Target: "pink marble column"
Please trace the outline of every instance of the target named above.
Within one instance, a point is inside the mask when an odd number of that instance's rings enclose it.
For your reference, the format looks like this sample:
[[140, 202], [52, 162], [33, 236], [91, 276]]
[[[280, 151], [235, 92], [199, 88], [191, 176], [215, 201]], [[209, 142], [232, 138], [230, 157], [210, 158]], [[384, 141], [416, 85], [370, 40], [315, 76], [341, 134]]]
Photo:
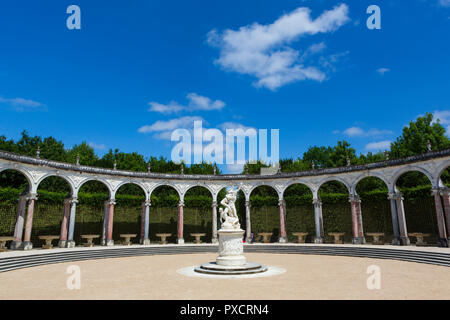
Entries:
[[145, 212], [146, 210], [145, 201], [142, 205], [141, 215], [141, 219], [140, 236], [140, 243], [142, 244], [144, 240], [145, 236]]
[[114, 211], [115, 199], [110, 199], [109, 204], [108, 213], [107, 228], [107, 232], [106, 245], [109, 246], [114, 245], [113, 234], [113, 225]]
[[351, 205], [352, 223], [352, 228], [353, 234], [352, 243], [355, 244], [361, 244], [365, 243], [365, 239], [363, 230], [362, 215], [361, 205], [361, 201], [358, 195], [351, 195], [349, 201]]
[[408, 237], [406, 221], [403, 202], [403, 197], [401, 192], [396, 192], [394, 196], [396, 202], [398, 221], [399, 228], [400, 238], [402, 245], [409, 245], [410, 243], [409, 237]]
[[445, 223], [444, 212], [440, 196], [440, 191], [436, 189], [432, 190], [432, 192], [434, 198], [436, 211], [436, 215], [438, 227], [439, 237], [439, 244], [442, 246], [447, 246], [447, 236], [446, 232]]
[[280, 210], [280, 233], [279, 242], [281, 243], [285, 243], [287, 242], [286, 229], [285, 222], [286, 222], [284, 201], [283, 199], [279, 199], [279, 203], [278, 203]]
[[25, 229], [23, 248], [24, 250], [28, 250], [32, 249], [33, 246], [31, 240], [31, 236], [33, 219], [35, 202], [37, 199], [37, 194], [30, 194], [27, 199], [28, 201], [28, 207], [26, 220]]
[[446, 225], [447, 235], [447, 239], [450, 239], [450, 189], [446, 188], [442, 191], [442, 195], [444, 204], [445, 215]]
[[19, 197], [18, 202], [18, 212], [17, 212], [15, 228], [14, 233], [14, 239], [11, 244], [10, 248], [11, 250], [15, 250], [20, 249], [22, 242], [23, 230], [25, 215], [27, 200], [27, 196], [23, 195]]
[[251, 205], [250, 200], [246, 200], [245, 202], [246, 216], [246, 237], [245, 242], [247, 243], [251, 243], [252, 238], [251, 227]]
[[60, 248], [64, 248], [66, 246], [68, 231], [68, 227], [70, 212], [71, 202], [71, 198], [66, 198], [64, 201], [64, 210], [62, 220], [61, 222], [60, 237], [58, 245]]
[[183, 231], [184, 224], [183, 219], [183, 215], [184, 201], [182, 200], [180, 200], [178, 206], [178, 216], [177, 235], [177, 243], [180, 244], [184, 244]]

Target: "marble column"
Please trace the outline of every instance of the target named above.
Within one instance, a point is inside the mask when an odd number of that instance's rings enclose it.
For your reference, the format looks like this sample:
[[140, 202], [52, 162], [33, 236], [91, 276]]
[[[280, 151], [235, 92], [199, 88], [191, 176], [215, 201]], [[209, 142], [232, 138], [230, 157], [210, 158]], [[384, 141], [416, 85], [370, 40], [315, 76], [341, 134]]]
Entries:
[[397, 214], [399, 229], [399, 235], [400, 241], [402, 245], [410, 245], [410, 240], [408, 236], [406, 221], [405, 213], [404, 209], [403, 200], [404, 200], [401, 192], [398, 192], [394, 194], [395, 203], [396, 201]]
[[180, 244], [184, 244], [183, 232], [184, 222], [183, 220], [184, 216], [184, 201], [182, 200], [180, 200], [178, 206], [178, 216], [177, 235], [177, 243]]
[[448, 247], [447, 240], [447, 234], [445, 224], [444, 211], [441, 200], [440, 194], [440, 190], [438, 189], [432, 189], [432, 194], [434, 197], [436, 213], [439, 237], [438, 244], [441, 247]]
[[251, 243], [251, 214], [250, 209], [251, 207], [250, 200], [246, 200], [245, 202], [246, 216], [246, 243]]
[[65, 198], [64, 201], [63, 217], [62, 218], [60, 232], [60, 238], [58, 243], [58, 247], [63, 248], [67, 247], [66, 246], [67, 241], [68, 227], [70, 215], [70, 198]]
[[110, 199], [109, 201], [108, 212], [107, 229], [106, 246], [110, 246], [114, 245], [113, 234], [113, 227], [114, 211], [115, 199]]
[[102, 236], [101, 241], [101, 245], [106, 245], [107, 239], [106, 241], [107, 235], [108, 222], [109, 210], [109, 200], [108, 200], [104, 202], [103, 219]]
[[398, 219], [396, 202], [395, 197], [395, 193], [389, 193], [388, 196], [389, 201], [390, 199], [391, 215], [393, 227], [393, 236], [392, 245], [401, 245], [400, 235], [399, 230], [399, 226]]
[[212, 205], [212, 243], [214, 244], [218, 243], [217, 223], [217, 201], [215, 200], [213, 200]]
[[443, 198], [445, 215], [446, 224], [447, 238], [447, 244], [450, 240], [450, 189], [446, 188], [444, 188], [441, 193]]
[[287, 242], [286, 227], [286, 214], [285, 210], [284, 199], [279, 199], [279, 204], [278, 202], [280, 213], [280, 233], [279, 242], [281, 243], [285, 243]]
[[314, 241], [316, 243], [324, 243], [324, 231], [323, 227], [322, 208], [322, 203], [320, 199], [316, 198], [314, 199], [313, 200], [314, 209], [315, 223], [315, 231], [316, 235]]
[[363, 244], [365, 243], [365, 239], [363, 229], [362, 214], [361, 205], [361, 201], [358, 195], [350, 195], [350, 197], [349, 201], [351, 205], [352, 223], [352, 228], [353, 234], [352, 243], [355, 244]]
[[26, 221], [25, 228], [24, 241], [22, 245], [23, 250], [29, 250], [33, 248], [33, 245], [31, 241], [31, 237], [33, 218], [34, 212], [35, 202], [37, 199], [37, 194], [30, 193], [27, 198], [28, 202], [28, 207]]
[[143, 203], [142, 208], [143, 208], [141, 220], [141, 244], [145, 245], [149, 245], [150, 244], [149, 235], [149, 218], [151, 202], [148, 200]]
[[74, 235], [74, 231], [76, 218], [76, 206], [78, 202], [77, 198], [73, 197], [70, 201], [70, 215], [68, 233], [68, 237], [66, 246], [67, 248], [71, 248], [75, 247]]
[[16, 250], [21, 249], [22, 243], [23, 231], [24, 225], [25, 215], [27, 200], [27, 196], [25, 195], [21, 195], [18, 200], [18, 208], [14, 233], [14, 239], [11, 243], [10, 248], [12, 250]]

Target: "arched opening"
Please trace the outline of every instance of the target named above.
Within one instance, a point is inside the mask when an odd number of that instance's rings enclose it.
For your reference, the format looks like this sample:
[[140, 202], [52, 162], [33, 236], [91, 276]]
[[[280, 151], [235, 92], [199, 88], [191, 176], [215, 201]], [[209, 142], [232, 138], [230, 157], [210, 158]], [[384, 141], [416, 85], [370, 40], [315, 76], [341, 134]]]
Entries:
[[[437, 243], [438, 237], [438, 231], [436, 215], [436, 209], [433, 197], [431, 196], [432, 186], [430, 181], [424, 173], [417, 171], [410, 171], [404, 173], [397, 178], [395, 185], [397, 190], [401, 192], [403, 197], [404, 216], [405, 216], [407, 231], [408, 234], [419, 233], [431, 234], [425, 241], [429, 243]], [[417, 242], [415, 238], [411, 236], [410, 241], [413, 243]], [[397, 212], [399, 211], [397, 205]]]
[[[386, 185], [382, 179], [373, 176], [362, 178], [359, 182], [358, 182], [355, 189], [361, 200], [361, 208], [363, 224], [363, 229], [365, 234], [370, 233], [384, 233], [384, 237], [383, 241], [387, 243], [392, 243], [393, 235], [394, 237], [393, 230], [392, 217], [390, 204], [388, 198], [388, 190]], [[371, 240], [366, 237], [366, 241], [370, 242]]]
[[328, 233], [344, 233], [342, 238], [345, 243], [351, 243], [352, 237], [352, 222], [351, 211], [349, 203], [349, 192], [346, 186], [340, 181], [332, 180], [334, 181], [329, 181], [321, 185], [318, 192], [319, 197], [322, 202], [322, 209], [323, 225], [325, 241], [333, 243], [334, 239], [335, 238]]
[[193, 242], [196, 238], [191, 234], [205, 234], [202, 239], [209, 242], [212, 238], [212, 202], [213, 200], [211, 192], [205, 187], [200, 186], [196, 186], [189, 189], [184, 196], [184, 201], [185, 205], [184, 210], [184, 237], [187, 242]]
[[30, 188], [30, 185], [25, 175], [21, 171], [10, 169], [0, 171], [0, 236], [12, 236], [14, 233], [19, 204], [18, 198], [22, 195], [28, 193]]
[[155, 234], [168, 233], [172, 235], [167, 239], [171, 242], [176, 242], [177, 236], [178, 206], [180, 198], [178, 192], [172, 186], [162, 185], [153, 190], [151, 194], [151, 205], [149, 223], [149, 237], [151, 242], [158, 242], [162, 239]]
[[113, 227], [113, 237], [114, 241], [124, 241], [120, 236], [122, 234], [136, 234], [136, 238], [131, 239], [131, 243], [138, 243], [141, 235], [141, 225], [143, 210], [143, 204], [145, 200], [145, 191], [138, 185], [131, 183], [121, 185], [115, 195], [115, 201]]
[[305, 184], [296, 183], [289, 186], [284, 192], [283, 196], [286, 206], [286, 229], [289, 242], [297, 242], [297, 237], [292, 233], [309, 233], [306, 237], [306, 242], [313, 242], [315, 233], [314, 209], [312, 204], [313, 196], [312, 192]]
[[[95, 180], [89, 180], [80, 187], [78, 194], [78, 202], [76, 212], [74, 235], [74, 241], [77, 243], [82, 243], [86, 240], [82, 240], [81, 235], [99, 235], [101, 239], [103, 232], [103, 221], [106, 203], [105, 202], [110, 199], [110, 195], [109, 190], [105, 183]], [[94, 239], [94, 243], [98, 244], [102, 240], [98, 239]]]
[[250, 194], [251, 216], [251, 230], [254, 235], [255, 242], [261, 242], [263, 239], [263, 233], [273, 233], [270, 237], [270, 242], [278, 242], [280, 234], [280, 213], [278, 203], [279, 198], [277, 192], [272, 186], [262, 185], [253, 189]]
[[31, 240], [35, 247], [40, 246], [46, 242], [43, 240], [39, 239], [39, 236], [46, 235], [59, 236], [61, 231], [61, 224], [64, 214], [64, 200], [73, 193], [68, 181], [61, 177], [57, 176], [48, 176], [39, 183], [37, 191], [38, 199], [35, 204], [31, 238]]

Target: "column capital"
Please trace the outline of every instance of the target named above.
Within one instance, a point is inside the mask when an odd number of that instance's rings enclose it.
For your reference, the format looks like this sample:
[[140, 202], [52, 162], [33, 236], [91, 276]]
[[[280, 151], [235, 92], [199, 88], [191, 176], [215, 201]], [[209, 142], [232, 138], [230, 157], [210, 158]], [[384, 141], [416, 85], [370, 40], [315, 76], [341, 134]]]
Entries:
[[217, 207], [217, 202], [218, 201], [214, 200], [212, 202], [212, 207]]
[[38, 196], [37, 198], [38, 194], [36, 193], [28, 193], [26, 196], [26, 200], [38, 200]]
[[77, 197], [71, 197], [73, 198], [69, 198], [68, 197], [69, 203], [73, 204], [73, 203], [77, 204], [79, 202]]
[[388, 193], [388, 199], [391, 200], [403, 200], [403, 194], [400, 192], [396, 192], [394, 193]]
[[179, 200], [178, 207], [184, 207], [185, 203], [184, 205], [184, 200]]
[[245, 206], [248, 207], [252, 206], [251, 205], [250, 200], [246, 200], [245, 202]]
[[361, 200], [360, 198], [359, 195], [355, 194], [350, 194], [349, 198], [349, 202], [359, 202], [360, 204]]
[[110, 198], [112, 199], [108, 199], [106, 202], [110, 205], [115, 205], [116, 203], [114, 198]]
[[150, 200], [146, 200], [143, 202], [143, 206], [150, 207], [151, 205], [151, 201]]
[[436, 194], [441, 195], [442, 191], [442, 188], [432, 188], [431, 193], [432, 196], [435, 196]]
[[317, 198], [313, 198], [312, 204], [313, 203], [314, 205], [318, 204], [321, 205], [322, 203], [321, 199]]
[[278, 206], [283, 206], [284, 204], [284, 199], [282, 198], [281, 197], [278, 201]]
[[450, 194], [450, 188], [449, 188], [445, 186], [446, 187], [441, 187], [440, 190], [440, 194], [443, 196], [449, 196]]

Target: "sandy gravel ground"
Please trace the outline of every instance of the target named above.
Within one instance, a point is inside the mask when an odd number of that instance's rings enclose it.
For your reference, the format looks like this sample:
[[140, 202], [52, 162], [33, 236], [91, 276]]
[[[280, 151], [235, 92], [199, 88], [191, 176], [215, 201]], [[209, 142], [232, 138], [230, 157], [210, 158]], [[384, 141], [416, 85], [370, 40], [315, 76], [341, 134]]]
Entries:
[[[243, 279], [216, 279], [189, 277], [177, 273], [178, 269], [215, 260], [217, 254], [201, 254], [165, 255], [95, 260], [66, 263], [35, 267], [8, 272], [0, 274], [0, 299], [198, 299], [202, 300], [207, 299], [450, 299], [450, 268], [416, 263], [377, 259], [290, 254], [272, 254], [246, 253], [247, 260], [287, 269], [286, 273], [270, 277]], [[72, 265], [80, 266], [81, 273], [81, 288], [72, 290], [67, 288], [67, 268]], [[380, 266], [381, 273], [381, 289], [369, 290], [366, 283], [369, 276], [366, 269], [372, 265]]]

